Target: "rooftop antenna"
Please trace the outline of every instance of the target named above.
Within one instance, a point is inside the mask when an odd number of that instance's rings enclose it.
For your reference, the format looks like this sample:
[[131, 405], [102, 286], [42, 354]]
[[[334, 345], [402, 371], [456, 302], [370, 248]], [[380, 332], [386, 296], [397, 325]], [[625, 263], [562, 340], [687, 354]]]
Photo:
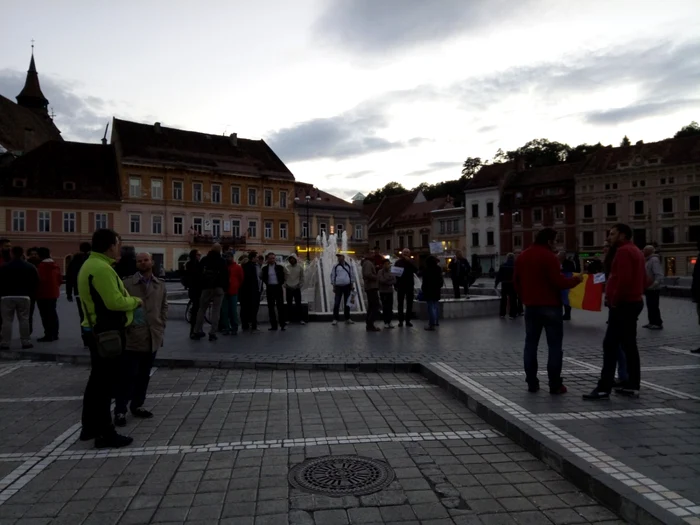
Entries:
[[102, 144], [105, 145], [107, 144], [107, 138], [106, 138], [109, 126], [109, 121], [106, 125], [106, 126], [103, 138], [101, 140]]
[[51, 110], [50, 117], [52, 121], [55, 117], [55, 113], [52, 107], [51, 109], [50, 107]]
[[31, 39], [31, 42], [32, 54], [33, 56], [34, 46], [35, 40], [33, 39]]

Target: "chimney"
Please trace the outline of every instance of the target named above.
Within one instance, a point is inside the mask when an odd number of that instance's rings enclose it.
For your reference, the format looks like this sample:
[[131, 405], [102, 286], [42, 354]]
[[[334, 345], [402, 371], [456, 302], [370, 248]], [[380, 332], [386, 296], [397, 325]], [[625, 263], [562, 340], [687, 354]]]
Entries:
[[154, 126], [154, 130], [156, 134], [160, 134], [161, 132], [161, 123], [159, 122], [155, 122]]
[[231, 133], [230, 136], [230, 140], [231, 144], [235, 147], [237, 147], [237, 133]]

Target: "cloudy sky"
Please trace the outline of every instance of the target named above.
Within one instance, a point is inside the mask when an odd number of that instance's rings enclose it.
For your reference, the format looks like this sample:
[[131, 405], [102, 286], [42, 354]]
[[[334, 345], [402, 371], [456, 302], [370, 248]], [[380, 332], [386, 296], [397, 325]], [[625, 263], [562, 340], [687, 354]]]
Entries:
[[459, 177], [461, 162], [468, 156], [492, 157], [498, 148], [512, 149], [531, 139], [542, 137], [575, 145], [584, 142], [618, 143], [624, 135], [647, 142], [666, 138], [692, 120], [700, 120], [700, 5], [697, 0], [446, 0], [258, 0], [164, 0], [105, 2], [82, 0], [6, 0], [0, 20], [0, 94], [12, 99], [20, 91], [29, 60], [31, 38], [36, 40], [35, 56], [43, 90], [56, 114], [56, 122], [66, 139], [98, 142], [111, 116], [212, 133], [238, 133], [240, 137], [266, 139], [299, 179], [344, 197], [396, 180], [408, 187]]

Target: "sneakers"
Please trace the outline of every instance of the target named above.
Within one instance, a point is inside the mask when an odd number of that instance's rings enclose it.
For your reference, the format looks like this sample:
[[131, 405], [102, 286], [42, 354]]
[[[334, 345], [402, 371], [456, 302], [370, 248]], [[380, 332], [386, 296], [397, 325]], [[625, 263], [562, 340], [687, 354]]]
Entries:
[[279, 329], [276, 327], [272, 327], [268, 328], [268, 331], [276, 331]]
[[405, 326], [408, 327], [413, 327], [413, 325], [410, 321], [406, 321]]
[[348, 319], [344, 322], [348, 325], [352, 325], [356, 323], [352, 320], [352, 319]]
[[58, 340], [58, 338], [57, 337], [53, 338], [55, 337], [43, 336], [45, 337], [39, 338], [36, 340], [39, 342], [52, 342]]
[[514, 320], [517, 318], [513, 316], [510, 316], [509, 318], [510, 320]]
[[211, 342], [216, 341], [218, 340], [218, 336], [217, 338], [216, 334], [209, 334], [208, 340]]
[[131, 414], [136, 418], [143, 419], [149, 419], [153, 418], [153, 413], [141, 407], [131, 410]]
[[286, 325], [280, 327], [281, 331], [286, 331]]
[[562, 385], [559, 386], [555, 388], [550, 388], [550, 394], [557, 395], [564, 394], [568, 392], [568, 390], [566, 386], [562, 384]]
[[117, 427], [125, 427], [126, 425], [126, 419], [125, 414], [119, 413], [114, 415], [114, 425]]
[[300, 325], [306, 325], [306, 322], [302, 320], [301, 322], [300, 320]]
[[190, 339], [195, 340], [199, 340], [203, 338], [206, 334], [203, 332], [197, 332], [195, 333], [191, 333], [190, 335]]
[[97, 436], [95, 432], [89, 429], [83, 427], [81, 430], [80, 436], [79, 437], [80, 441], [87, 441], [95, 439]]
[[394, 325], [389, 324], [391, 323], [385, 323], [384, 326], [385, 329], [391, 329], [395, 328]]
[[257, 328], [252, 328], [250, 331], [251, 334], [258, 334], [262, 332]]
[[331, 324], [333, 325], [331, 326], [336, 326], [338, 325], [338, 321], [337, 320], [333, 320]]
[[642, 326], [642, 327], [647, 329], [651, 327], [652, 325], [648, 323], [648, 324]]
[[597, 387], [588, 394], [583, 394], [582, 397], [585, 400], [609, 400], [610, 396], [610, 392], [605, 392]]
[[115, 432], [110, 434], [102, 436], [95, 437], [95, 448], [99, 449], [110, 448], [121, 448], [130, 445], [133, 441], [133, 437], [123, 436]]
[[623, 386], [623, 387], [614, 389], [616, 394], [628, 397], [639, 397], [639, 389], [637, 388], [631, 388]]
[[536, 393], [540, 390], [540, 386], [539, 383], [528, 384], [528, 392], [532, 393]]
[[663, 326], [659, 325], [650, 325], [649, 324], [648, 329], [653, 330], [663, 330]]

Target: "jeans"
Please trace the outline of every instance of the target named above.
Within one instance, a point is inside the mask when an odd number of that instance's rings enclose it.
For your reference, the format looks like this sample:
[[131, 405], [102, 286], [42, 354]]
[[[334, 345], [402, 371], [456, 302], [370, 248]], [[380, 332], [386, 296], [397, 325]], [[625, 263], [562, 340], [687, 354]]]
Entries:
[[218, 287], [219, 288], [208, 289], [204, 289], [201, 294], [199, 308], [197, 314], [196, 324], [194, 329], [195, 333], [201, 333], [203, 329], [204, 317], [206, 311], [209, 304], [212, 303], [211, 315], [210, 336], [217, 332], [222, 303], [224, 296], [224, 292], [222, 288]]
[[429, 322], [429, 326], [433, 327], [434, 326], [438, 325], [439, 315], [439, 301], [426, 301], [427, 310]]
[[220, 328], [228, 332], [233, 332], [234, 334], [238, 332], [239, 323], [238, 318], [238, 296], [226, 294], [224, 297], [222, 304], [222, 309], [220, 323]]
[[283, 328], [286, 326], [282, 285], [267, 285], [267, 300], [270, 324], [272, 329], [278, 329], [278, 315], [279, 317], [279, 325]]
[[526, 374], [526, 380], [529, 385], [538, 385], [539, 381], [537, 377], [538, 365], [537, 355], [539, 342], [542, 330], [545, 329], [548, 347], [548, 359], [547, 368], [550, 389], [557, 389], [562, 385], [561, 375], [563, 355], [563, 331], [562, 308], [558, 306], [528, 306], [525, 310], [526, 337], [524, 351], [524, 366]]
[[518, 303], [517, 295], [513, 284], [509, 282], [503, 282], [501, 285], [500, 308], [499, 313], [502, 318], [506, 316], [507, 305], [509, 306], [508, 313], [510, 317], [516, 317], [518, 312], [517, 301]]
[[0, 345], [3, 347], [9, 347], [12, 338], [13, 324], [16, 313], [18, 319], [20, 332], [20, 338], [22, 346], [31, 344], [29, 320], [30, 299], [27, 297], [5, 297], [0, 300], [0, 315], [2, 320], [1, 329]]
[[347, 302], [351, 294], [352, 289], [352, 285], [350, 284], [348, 285], [340, 286], [336, 286], [334, 290], [335, 294], [334, 300], [333, 317], [334, 320], [339, 320], [339, 312], [341, 300], [343, 302], [344, 310], [344, 316], [345, 320], [350, 320], [350, 309], [347, 305]]
[[[403, 289], [398, 289], [397, 293], [398, 309], [398, 319], [400, 323], [406, 322], [410, 322], [412, 315], [414, 296], [414, 289], [407, 290]], [[404, 312], [404, 300], [406, 303], [405, 315]]]
[[381, 301], [382, 305], [382, 314], [383, 320], [385, 324], [390, 324], [392, 320], [393, 308], [393, 292], [385, 292], [380, 294]]
[[598, 389], [604, 392], [610, 392], [613, 385], [616, 366], [618, 362], [618, 354], [621, 346], [626, 358], [628, 377], [626, 386], [633, 389], [639, 389], [641, 377], [639, 353], [636, 340], [637, 322], [638, 317], [643, 309], [643, 301], [630, 303], [622, 303], [610, 309], [609, 321], [603, 343], [604, 357], [603, 367], [598, 385]]
[[56, 309], [57, 299], [37, 299], [37, 304], [44, 329], [44, 335], [48, 338], [57, 339], [59, 331], [59, 321]]
[[119, 376], [116, 387], [115, 414], [125, 414], [127, 409], [127, 403], [129, 403], [131, 412], [142, 407], [145, 401], [148, 386], [150, 379], [150, 373], [156, 354], [155, 352], [141, 352], [126, 350], [121, 357]]
[[660, 302], [660, 290], [647, 290], [645, 292], [647, 311], [648, 309], [648, 320], [650, 325], [660, 326], [664, 325], [661, 316], [659, 304]]
[[380, 302], [378, 289], [370, 289], [366, 290], [367, 298], [367, 303], [366, 324], [367, 328], [374, 327], [374, 322], [380, 318], [379, 310], [380, 308]]
[[100, 356], [93, 333], [86, 332], [84, 338], [88, 345], [90, 351], [91, 369], [87, 385], [84, 392], [82, 414], [82, 427], [85, 432], [99, 436], [104, 436], [114, 432], [110, 410], [111, 402], [116, 379], [120, 369], [120, 361], [121, 356], [113, 358], [105, 358]]
[[286, 288], [286, 295], [287, 309], [290, 321], [299, 322], [303, 320], [302, 317], [303, 316], [301, 304], [301, 288]]

